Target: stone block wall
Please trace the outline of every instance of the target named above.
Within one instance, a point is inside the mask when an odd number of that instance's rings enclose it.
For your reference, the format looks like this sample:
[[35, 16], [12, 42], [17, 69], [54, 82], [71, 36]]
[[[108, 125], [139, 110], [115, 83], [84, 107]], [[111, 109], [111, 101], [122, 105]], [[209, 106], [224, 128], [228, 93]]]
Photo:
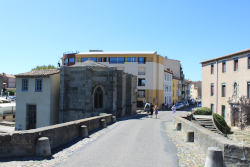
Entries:
[[[135, 114], [136, 108], [132, 106], [135, 98], [136, 100], [136, 93], [135, 91], [137, 82], [134, 82], [135, 76], [126, 73], [122, 70], [117, 70], [116, 67], [100, 66], [97, 64], [93, 66], [84, 66], [84, 61], [82, 66], [73, 66], [67, 67], [65, 66], [61, 68], [60, 95], [60, 111], [59, 115], [60, 123], [86, 118], [98, 115], [103, 112], [108, 113], [121, 117], [132, 114], [132, 110]], [[94, 108], [94, 95], [95, 91], [99, 86], [103, 92], [103, 108]]]
[[100, 128], [101, 119], [105, 119], [107, 124], [110, 124], [112, 116], [111, 114], [105, 114], [107, 115], [100, 116], [74, 121], [54, 125], [30, 130], [22, 131], [16, 131], [12, 133], [0, 133], [0, 157], [14, 157], [33, 156], [35, 152], [35, 145], [38, 138], [43, 137], [48, 137], [50, 142], [50, 147], [53, 148], [60, 146], [69, 142], [75, 139], [79, 136], [80, 128], [83, 125], [87, 125], [88, 131], [92, 131]]
[[[181, 117], [175, 117], [175, 123], [181, 123], [182, 131], [186, 131], [189, 130], [194, 131], [194, 140], [195, 144], [199, 146], [204, 152], [205, 153], [207, 153], [208, 147], [217, 147], [223, 151], [224, 165], [225, 166], [229, 167], [233, 167], [239, 165], [245, 166], [249, 166], [250, 162], [250, 145], [245, 145], [243, 150], [243, 145], [240, 144], [223, 136], [210, 131], [205, 128], [186, 119]], [[245, 155], [246, 160], [244, 162], [242, 159]]]

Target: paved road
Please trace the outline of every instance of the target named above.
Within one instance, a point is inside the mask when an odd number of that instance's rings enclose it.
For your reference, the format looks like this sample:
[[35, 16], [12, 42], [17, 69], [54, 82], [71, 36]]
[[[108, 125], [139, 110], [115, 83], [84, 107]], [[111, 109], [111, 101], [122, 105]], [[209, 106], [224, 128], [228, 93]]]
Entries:
[[[169, 139], [165, 130], [165, 122], [172, 122], [173, 120], [171, 111], [160, 111], [157, 119], [154, 118], [136, 117], [124, 121], [113, 129], [102, 136], [96, 140], [88, 144], [81, 148], [77, 151], [68, 159], [60, 163], [58, 166], [64, 167], [73, 166], [89, 166], [87, 167], [96, 166], [135, 166], [139, 167], [141, 166], [145, 167], [150, 166], [150, 167], [154, 166], [165, 167], [167, 166], [172, 167], [178, 166], [178, 162], [177, 151], [174, 145]], [[181, 114], [182, 112], [177, 113], [177, 115]]]

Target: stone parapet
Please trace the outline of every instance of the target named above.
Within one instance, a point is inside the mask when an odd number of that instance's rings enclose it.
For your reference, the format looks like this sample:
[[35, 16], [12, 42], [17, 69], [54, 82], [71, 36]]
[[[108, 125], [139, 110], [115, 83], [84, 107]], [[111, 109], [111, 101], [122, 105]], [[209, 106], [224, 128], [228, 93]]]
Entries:
[[184, 132], [189, 131], [193, 131], [194, 133], [194, 140], [195, 144], [199, 146], [203, 151], [203, 152], [207, 153], [208, 148], [211, 147], [218, 147], [223, 153], [223, 158], [224, 162], [223, 166], [231, 167], [236, 166], [249, 166], [250, 162], [250, 145], [243, 145], [237, 142], [210, 131], [205, 128], [186, 119], [181, 117], [175, 117], [175, 122], [177, 123], [181, 123], [182, 131]]
[[86, 125], [89, 132], [97, 129], [101, 127], [101, 119], [105, 119], [106, 123], [109, 124], [111, 123], [112, 114], [105, 114], [107, 115], [93, 117], [74, 121], [44, 127], [30, 130], [20, 131], [16, 131], [12, 133], [0, 133], [0, 157], [16, 157], [31, 156], [35, 155], [36, 143], [37, 139], [43, 137], [49, 137], [50, 147], [53, 148], [60, 146], [69, 142], [79, 137], [80, 131], [82, 125]]

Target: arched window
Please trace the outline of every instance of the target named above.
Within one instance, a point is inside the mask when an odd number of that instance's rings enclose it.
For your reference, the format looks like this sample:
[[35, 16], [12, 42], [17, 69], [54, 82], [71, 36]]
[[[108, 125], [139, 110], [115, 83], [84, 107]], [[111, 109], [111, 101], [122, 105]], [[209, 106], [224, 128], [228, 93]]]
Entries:
[[94, 108], [98, 109], [99, 108], [103, 108], [103, 92], [101, 88], [99, 87], [98, 87], [95, 92], [94, 95]]

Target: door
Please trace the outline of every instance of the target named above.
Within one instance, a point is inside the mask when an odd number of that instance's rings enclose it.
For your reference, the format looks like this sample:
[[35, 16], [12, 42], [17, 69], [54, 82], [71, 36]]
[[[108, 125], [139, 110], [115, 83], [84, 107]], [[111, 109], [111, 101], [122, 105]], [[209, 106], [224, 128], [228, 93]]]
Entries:
[[36, 105], [28, 105], [28, 129], [36, 129]]

